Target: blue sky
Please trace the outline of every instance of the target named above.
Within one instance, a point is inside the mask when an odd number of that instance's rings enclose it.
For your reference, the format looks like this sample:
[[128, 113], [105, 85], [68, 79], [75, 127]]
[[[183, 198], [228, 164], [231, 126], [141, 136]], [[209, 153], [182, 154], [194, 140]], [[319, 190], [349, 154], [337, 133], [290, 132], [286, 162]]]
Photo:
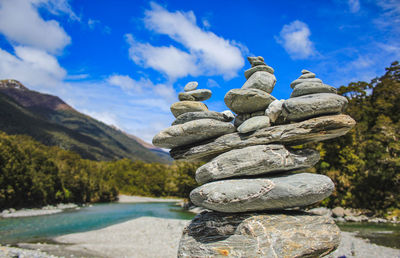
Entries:
[[211, 110], [222, 111], [227, 109], [223, 101], [224, 94], [231, 89], [241, 87], [245, 81], [243, 72], [250, 67], [246, 59], [248, 55], [262, 55], [267, 64], [274, 68], [277, 83], [272, 94], [279, 99], [289, 98], [291, 91], [289, 84], [300, 75], [302, 69], [310, 70], [326, 83], [336, 87], [347, 84], [352, 81], [369, 80], [384, 73], [384, 68], [400, 58], [400, 1], [392, 0], [272, 1], [181, 1], [69, 0], [0, 0], [0, 79], [10, 78], [19, 80], [31, 89], [59, 96], [79, 111], [138, 136], [148, 141], [160, 130], [169, 126], [174, 119], [169, 110], [170, 105], [177, 101], [177, 96], [187, 82], [195, 80], [199, 82], [199, 87], [213, 90], [213, 97], [205, 102]]

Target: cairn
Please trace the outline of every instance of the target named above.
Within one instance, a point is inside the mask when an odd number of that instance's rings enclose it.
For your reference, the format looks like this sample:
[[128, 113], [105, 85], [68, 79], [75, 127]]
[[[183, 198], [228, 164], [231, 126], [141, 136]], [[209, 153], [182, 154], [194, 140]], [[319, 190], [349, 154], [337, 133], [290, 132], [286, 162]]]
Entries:
[[[245, 72], [246, 81], [241, 89], [232, 89], [225, 96], [225, 103], [237, 116], [228, 111], [221, 113], [196, 109], [194, 104], [182, 113], [175, 115], [175, 109], [183, 110], [182, 106], [191, 106], [185, 102], [197, 102], [203, 99], [194, 97], [190, 92], [195, 90], [198, 84], [191, 82], [185, 88], [185, 93], [178, 94], [181, 101], [172, 105], [171, 110], [176, 118], [171, 127], [162, 131], [153, 138], [153, 145], [165, 148], [171, 148], [171, 156], [175, 159], [207, 162], [196, 171], [196, 181], [202, 185], [191, 191], [190, 198], [195, 205], [209, 209], [195, 217], [184, 230], [178, 252], [178, 257], [313, 257], [326, 255], [336, 249], [340, 241], [340, 231], [330, 217], [311, 214], [298, 209], [315, 203], [329, 196], [335, 188], [330, 178], [323, 175], [308, 173], [301, 173], [297, 171], [314, 166], [320, 158], [318, 151], [311, 149], [291, 149], [290, 146], [330, 139], [344, 135], [356, 124], [351, 117], [341, 114], [347, 105], [347, 99], [336, 94], [336, 89], [325, 84], [312, 73], [304, 70], [299, 78], [291, 83], [293, 90], [291, 97], [286, 100], [277, 100], [271, 94], [276, 82], [273, 69], [266, 65], [262, 57], [248, 57], [252, 67]], [[235, 118], [234, 124], [230, 123]]]

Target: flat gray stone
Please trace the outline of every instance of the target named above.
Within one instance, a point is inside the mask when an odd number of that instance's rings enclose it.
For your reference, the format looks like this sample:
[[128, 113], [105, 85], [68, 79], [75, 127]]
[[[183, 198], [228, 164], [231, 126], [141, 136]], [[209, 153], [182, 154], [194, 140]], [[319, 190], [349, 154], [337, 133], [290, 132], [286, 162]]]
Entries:
[[225, 103], [233, 112], [238, 113], [250, 113], [258, 111], [265, 110], [271, 102], [275, 100], [275, 97], [261, 90], [255, 89], [233, 89], [228, 91], [224, 98]]
[[274, 143], [278, 143], [286, 145], [297, 145], [309, 142], [316, 142], [335, 138], [346, 134], [356, 123], [349, 115], [334, 115], [314, 118], [301, 122], [274, 126], [255, 131], [254, 133], [246, 134], [233, 133], [221, 136], [209, 142], [173, 149], [169, 152], [174, 159], [196, 160], [201, 161], [208, 161], [222, 153], [235, 149], [242, 148], [249, 146], [260, 145], [264, 145]]
[[304, 82], [311, 82], [318, 83], [322, 83], [322, 80], [317, 78], [299, 79], [301, 78], [294, 80], [290, 85], [290, 86], [292, 89], [297, 85]]
[[262, 56], [254, 57], [249, 57], [251, 56], [247, 57], [247, 59], [250, 63], [252, 67], [260, 65], [266, 65], [264, 61], [264, 58]]
[[200, 101], [204, 101], [209, 99], [212, 95], [212, 94], [211, 90], [207, 89], [196, 89], [198, 90], [194, 90], [187, 92], [183, 92], [179, 93], [178, 97], [180, 101], [189, 100]]
[[282, 112], [282, 107], [284, 100], [274, 100], [268, 107], [265, 112], [265, 115], [269, 117], [271, 123], [275, 123], [275, 122], [281, 114]]
[[202, 119], [211, 119], [225, 122], [229, 122], [233, 120], [233, 113], [231, 117], [229, 115], [213, 111], [203, 111], [201, 112], [191, 112], [185, 113], [177, 117], [175, 121], [171, 124], [174, 125], [183, 124], [188, 122], [191, 121]]
[[268, 116], [255, 116], [243, 122], [237, 129], [238, 132], [241, 133], [247, 133], [255, 131], [259, 129], [265, 128], [270, 126], [270, 120]]
[[242, 87], [242, 89], [257, 89], [270, 93], [273, 91], [276, 81], [276, 77], [272, 74], [268, 72], [263, 71], [259, 71], [252, 74]]
[[153, 145], [162, 148], [173, 148], [190, 144], [216, 137], [226, 134], [234, 132], [236, 130], [233, 124], [227, 122], [223, 122], [211, 119], [201, 119], [188, 122], [182, 124], [174, 125], [159, 132], [153, 139]]
[[314, 83], [304, 82], [295, 86], [295, 87], [290, 97], [291, 98], [307, 95], [321, 93], [328, 93], [337, 94], [337, 90], [333, 87], [322, 83]]
[[311, 72], [307, 73], [306, 73], [300, 76], [299, 79], [304, 79], [315, 78], [316, 76], [317, 75]]
[[283, 104], [283, 114], [287, 120], [292, 121], [299, 121], [307, 119], [312, 117], [325, 115], [342, 113], [347, 106], [348, 102], [347, 98], [336, 94], [326, 93], [320, 93], [316, 94], [306, 95], [285, 100]]
[[206, 105], [204, 103], [196, 101], [179, 101], [181, 102], [177, 102], [171, 105], [170, 109], [172, 113], [176, 118], [181, 115], [188, 112], [195, 112], [204, 111], [208, 111], [208, 109]]
[[198, 86], [198, 82], [194, 81], [190, 81], [192, 82], [187, 83], [184, 88], [184, 91], [187, 92], [191, 91], [196, 90]]
[[340, 240], [340, 230], [332, 219], [325, 216], [312, 215], [302, 212], [284, 211], [280, 213], [267, 213], [263, 212], [255, 213], [226, 214], [217, 212], [204, 212], [196, 216], [184, 230], [179, 244], [178, 253], [178, 257], [269, 257], [321, 257], [326, 255], [333, 251], [339, 246]]
[[311, 73], [311, 72], [305, 69], [304, 69], [300, 72], [303, 74]]
[[190, 199], [195, 205], [216, 211], [229, 213], [255, 211], [272, 210], [277, 210], [289, 208], [308, 206], [322, 200], [330, 195], [334, 189], [334, 185], [331, 179], [324, 175], [308, 173], [302, 173], [298, 174], [288, 174], [278, 175], [271, 177], [248, 179], [233, 179], [216, 181], [205, 184], [194, 189], [190, 194]]
[[235, 177], [246, 176], [263, 175], [271, 173], [281, 172], [291, 170], [309, 168], [315, 165], [319, 160], [320, 156], [318, 151], [309, 149], [293, 151], [289, 151], [282, 145], [257, 145], [233, 150], [223, 153], [204, 165], [198, 168], [196, 172], [196, 180], [200, 185], [212, 181]]
[[271, 67], [267, 65], [259, 65], [252, 67], [244, 72], [244, 73], [246, 80], [254, 73], [258, 71], [263, 71], [268, 72], [272, 74], [274, 74], [274, 69]]

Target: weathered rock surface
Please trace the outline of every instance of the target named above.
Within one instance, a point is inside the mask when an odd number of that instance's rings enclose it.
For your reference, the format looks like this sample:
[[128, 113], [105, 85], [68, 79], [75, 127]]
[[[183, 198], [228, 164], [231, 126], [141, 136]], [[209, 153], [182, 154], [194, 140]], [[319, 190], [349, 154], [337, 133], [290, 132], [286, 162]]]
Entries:
[[292, 89], [297, 85], [304, 82], [311, 82], [318, 83], [322, 83], [322, 80], [317, 78], [313, 78], [301, 79], [300, 78], [295, 80], [290, 84], [290, 86]]
[[348, 101], [345, 97], [336, 94], [326, 93], [321, 93], [317, 94], [306, 95], [285, 100], [283, 104], [283, 113], [287, 120], [292, 121], [300, 121], [312, 117], [324, 115], [335, 114], [342, 113], [345, 109], [347, 107]]
[[270, 126], [270, 120], [268, 116], [256, 116], [244, 121], [237, 129], [238, 132], [241, 133], [247, 133], [255, 131], [259, 129], [265, 128]]
[[281, 114], [282, 110], [282, 107], [284, 100], [274, 100], [268, 107], [265, 112], [265, 115], [269, 117], [271, 123], [275, 123], [275, 122]]
[[227, 121], [232, 121], [235, 117], [233, 113], [229, 110], [226, 110], [220, 113], [223, 114], [226, 118], [227, 119], [229, 120]]
[[323, 175], [307, 173], [302, 173], [298, 174], [286, 174], [269, 177], [249, 179], [235, 179], [216, 181], [202, 185], [194, 189], [190, 194], [190, 198], [193, 203], [198, 206], [217, 211], [230, 213], [251, 211], [274, 210], [307, 206], [322, 200], [330, 195], [334, 189], [334, 185], [330, 178]]
[[273, 143], [281, 143], [287, 145], [296, 145], [311, 142], [321, 141], [338, 137], [345, 134], [355, 125], [355, 121], [350, 116], [344, 115], [333, 115], [314, 118], [301, 122], [270, 127], [259, 130], [247, 135], [236, 133], [229, 134], [221, 136], [207, 143], [203, 143], [200, 145], [186, 146], [183, 148], [177, 148], [170, 151], [171, 156], [175, 159], [197, 160], [202, 161], [208, 161], [220, 154], [238, 148], [243, 148], [249, 146], [270, 144]]
[[274, 74], [274, 69], [271, 67], [267, 65], [259, 65], [252, 67], [244, 72], [244, 73], [246, 80], [254, 73], [258, 71], [263, 71], [268, 72], [272, 74]]
[[275, 100], [275, 97], [261, 90], [255, 89], [233, 89], [228, 91], [224, 98], [225, 103], [233, 112], [238, 113], [250, 113], [266, 109], [271, 102]]
[[196, 90], [198, 86], [198, 82], [194, 81], [187, 83], [184, 88], [184, 91], [187, 92], [191, 91]]
[[221, 135], [231, 133], [235, 131], [235, 127], [231, 123], [223, 122], [211, 119], [201, 119], [192, 121], [182, 124], [175, 125], [165, 129], [158, 133], [153, 139], [153, 145], [163, 148], [173, 148], [186, 145], [197, 142], [212, 138], [217, 137]]
[[337, 90], [333, 87], [325, 84], [319, 83], [312, 83], [304, 82], [297, 85], [296, 86], [293, 91], [290, 97], [292, 98], [301, 96], [306, 95], [320, 93], [328, 93], [337, 94]]
[[265, 213], [255, 213], [227, 214], [215, 212], [205, 212], [196, 216], [192, 221], [184, 230], [183, 235], [180, 241], [178, 252], [178, 257], [290, 257], [318, 257], [326, 255], [336, 249], [340, 242], [340, 231], [332, 219], [325, 216], [311, 215], [299, 212], [284, 212], [283, 214]]
[[225, 122], [229, 122], [233, 120], [233, 114], [229, 115], [229, 113], [221, 113], [213, 111], [205, 111], [201, 112], [191, 112], [185, 113], [177, 117], [175, 121], [171, 125], [176, 125], [185, 123], [191, 121], [202, 119], [211, 119]]
[[178, 97], [180, 101], [190, 100], [191, 101], [204, 101], [209, 99], [212, 95], [212, 94], [211, 90], [207, 89], [196, 89], [198, 90], [194, 90], [187, 92], [183, 92], [179, 93]]
[[250, 63], [252, 67], [260, 65], [266, 65], [264, 61], [264, 58], [262, 56], [254, 57], [249, 57], [251, 56], [247, 57], [247, 58]]
[[315, 78], [316, 76], [314, 73], [310, 72], [306, 73], [305, 73], [300, 76], [299, 79], [304, 79]]
[[196, 181], [201, 184], [212, 181], [234, 177], [243, 176], [248, 176], [261, 175], [276, 172], [307, 168], [314, 166], [319, 160], [319, 152], [314, 150], [308, 149], [293, 151], [289, 151], [282, 145], [257, 145], [229, 151], [218, 156], [211, 161], [198, 168], [196, 172]]
[[242, 87], [242, 89], [257, 89], [270, 93], [272, 92], [276, 82], [276, 77], [272, 74], [268, 72], [263, 71], [259, 71], [252, 74]]
[[189, 112], [208, 111], [208, 110], [207, 106], [203, 103], [195, 101], [179, 101], [181, 102], [177, 102], [171, 105], [170, 109], [172, 113], [176, 118], [182, 114]]

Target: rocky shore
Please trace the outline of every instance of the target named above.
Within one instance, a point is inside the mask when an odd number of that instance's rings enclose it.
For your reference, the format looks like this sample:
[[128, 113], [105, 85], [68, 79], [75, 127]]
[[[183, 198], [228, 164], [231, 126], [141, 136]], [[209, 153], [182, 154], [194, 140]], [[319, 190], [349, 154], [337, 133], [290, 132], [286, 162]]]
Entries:
[[[18, 248], [2, 246], [0, 248], [0, 257], [28, 257], [43, 258], [66, 257], [137, 257], [145, 258], [150, 257], [170, 258], [176, 257], [180, 238], [183, 230], [190, 222], [189, 220], [166, 219], [149, 217], [143, 217], [97, 230], [80, 233], [70, 234], [55, 238], [56, 243], [48, 244], [20, 244]], [[376, 245], [370, 243], [366, 240], [355, 237], [353, 233], [341, 232], [341, 240], [338, 249], [326, 257], [332, 258], [337, 257], [361, 257], [359, 258], [379, 257], [383, 258], [400, 256], [400, 250]]]
[[80, 208], [77, 204], [69, 203], [65, 204], [61, 203], [59, 204], [54, 206], [50, 205], [45, 206], [41, 208], [25, 209], [27, 208], [17, 210], [12, 208], [3, 210], [0, 214], [0, 217], [5, 218], [13, 218], [22, 217], [37, 216], [54, 214], [62, 212], [65, 210], [75, 209], [79, 209]]

